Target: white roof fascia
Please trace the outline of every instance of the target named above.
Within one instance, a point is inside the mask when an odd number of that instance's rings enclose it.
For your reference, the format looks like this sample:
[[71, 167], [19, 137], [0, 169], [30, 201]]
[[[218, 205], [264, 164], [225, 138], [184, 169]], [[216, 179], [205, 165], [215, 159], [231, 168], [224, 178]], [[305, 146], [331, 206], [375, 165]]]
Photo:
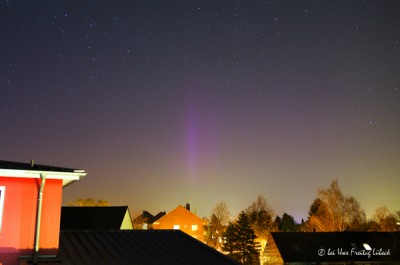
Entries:
[[46, 175], [46, 179], [59, 179], [63, 180], [63, 186], [65, 186], [73, 182], [78, 180], [86, 175], [86, 172], [82, 170], [76, 170], [73, 172], [63, 172], [51, 171], [29, 170], [25, 170], [5, 169], [0, 169], [0, 176], [8, 177], [25, 178], [40, 178], [42, 174], [43, 175]]

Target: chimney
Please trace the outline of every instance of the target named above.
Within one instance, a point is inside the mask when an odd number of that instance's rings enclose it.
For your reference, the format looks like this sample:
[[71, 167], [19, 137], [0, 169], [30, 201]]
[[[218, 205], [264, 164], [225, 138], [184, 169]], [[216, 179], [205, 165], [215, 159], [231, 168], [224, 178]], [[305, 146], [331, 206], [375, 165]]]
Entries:
[[186, 203], [186, 207], [185, 207], [189, 212], [190, 210], [190, 203]]

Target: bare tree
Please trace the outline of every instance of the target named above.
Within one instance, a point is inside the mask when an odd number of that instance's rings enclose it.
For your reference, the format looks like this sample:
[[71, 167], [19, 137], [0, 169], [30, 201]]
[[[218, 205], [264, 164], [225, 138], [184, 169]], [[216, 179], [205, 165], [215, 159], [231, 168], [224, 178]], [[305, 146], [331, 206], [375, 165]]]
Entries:
[[388, 232], [397, 231], [398, 229], [396, 214], [391, 212], [390, 211], [386, 206], [383, 206], [376, 209], [373, 218], [376, 223], [378, 226], [379, 231], [384, 231]]
[[220, 250], [222, 245], [222, 236], [225, 231], [226, 226], [229, 224], [230, 218], [230, 212], [227, 205], [224, 201], [221, 201], [214, 207], [210, 214], [210, 220], [211, 220], [208, 227], [208, 241], [207, 239], [208, 244], [217, 249]]
[[351, 228], [352, 224], [356, 223], [358, 224], [365, 223], [365, 214], [357, 200], [353, 197], [343, 195], [339, 188], [338, 181], [334, 180], [327, 189], [321, 189], [318, 193], [319, 204], [318, 206], [311, 215], [309, 219], [309, 223], [312, 229], [319, 231], [343, 231]]
[[214, 207], [211, 213], [211, 216], [215, 216], [218, 220], [220, 225], [223, 226], [229, 225], [228, 224], [230, 220], [230, 212], [227, 205], [224, 201], [221, 201]]
[[106, 206], [110, 206], [110, 203], [106, 200], [104, 200], [100, 199], [96, 200], [92, 198], [87, 198], [85, 199], [79, 198], [68, 204], [70, 206]]
[[267, 201], [263, 196], [259, 195], [256, 200], [256, 201], [251, 204], [245, 211], [245, 212], [249, 217], [250, 222], [255, 233], [256, 233], [257, 237], [265, 239], [267, 238], [270, 231], [274, 230], [274, 223], [272, 218], [274, 214], [274, 212], [267, 202]]

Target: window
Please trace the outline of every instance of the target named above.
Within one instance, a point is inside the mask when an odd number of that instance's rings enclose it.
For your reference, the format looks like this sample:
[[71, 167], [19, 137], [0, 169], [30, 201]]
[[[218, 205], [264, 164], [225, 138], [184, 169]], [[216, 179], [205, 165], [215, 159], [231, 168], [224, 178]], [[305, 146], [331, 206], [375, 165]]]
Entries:
[[173, 225], [173, 229], [175, 230], [179, 230], [180, 229], [180, 225]]
[[198, 229], [198, 225], [192, 225], [192, 231], [197, 231]]
[[2, 230], [2, 224], [3, 214], [4, 200], [5, 192], [5, 188], [4, 186], [0, 186], [0, 234]]

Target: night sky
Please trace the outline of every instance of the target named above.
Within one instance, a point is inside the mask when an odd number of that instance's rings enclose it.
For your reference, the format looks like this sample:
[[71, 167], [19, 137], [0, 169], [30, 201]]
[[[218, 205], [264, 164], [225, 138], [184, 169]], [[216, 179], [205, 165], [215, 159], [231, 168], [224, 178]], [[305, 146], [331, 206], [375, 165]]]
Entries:
[[386, 206], [391, 210], [400, 210], [400, 1], [319, 1], [230, 1], [226, 0], [146, 1], [26, 1], [0, 0], [0, 160], [28, 162], [32, 159], [41, 164], [85, 169], [89, 173], [84, 179], [64, 189], [64, 204], [79, 198], [107, 199], [112, 205], [129, 205], [132, 214], [147, 210], [155, 214], [189, 202], [198, 215], [206, 217], [218, 202], [225, 201], [234, 216], [262, 195], [279, 216], [285, 212], [299, 220], [307, 217], [307, 212], [319, 189], [328, 187], [332, 180], [337, 179], [344, 194], [354, 196], [370, 218], [377, 207]]

